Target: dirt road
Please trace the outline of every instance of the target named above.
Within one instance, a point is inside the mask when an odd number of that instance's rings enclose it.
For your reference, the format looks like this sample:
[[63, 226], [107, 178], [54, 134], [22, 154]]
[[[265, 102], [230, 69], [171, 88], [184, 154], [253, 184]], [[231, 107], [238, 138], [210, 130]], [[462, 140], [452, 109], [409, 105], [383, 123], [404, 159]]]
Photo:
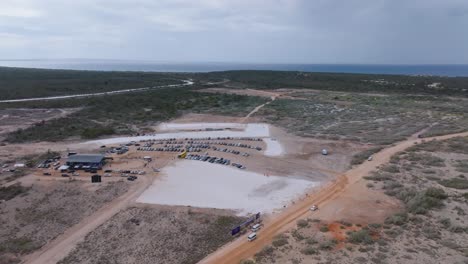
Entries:
[[267, 96], [271, 98], [271, 101], [268, 102], [260, 105], [256, 107], [243, 118], [242, 119], [240, 122], [241, 123], [246, 123], [249, 117], [251, 116], [260, 110], [260, 109], [274, 101], [280, 94], [271, 92], [255, 90], [251, 89], [246, 89], [252, 92], [260, 94], [263, 96]]
[[332, 202], [341, 196], [345, 190], [360, 180], [378, 167], [389, 162], [391, 156], [410, 147], [416, 143], [420, 143], [424, 140], [427, 141], [435, 139], [442, 140], [460, 136], [468, 136], [468, 132], [460, 133], [422, 139], [418, 139], [415, 135], [404, 141], [398, 143], [375, 154], [372, 161], [368, 161], [351, 169], [331, 183], [325, 186], [318, 191], [309, 195], [303, 200], [297, 202], [280, 214], [264, 221], [264, 228], [258, 232], [258, 238], [253, 242], [248, 242], [245, 236], [240, 237], [231, 243], [205, 258], [200, 263], [206, 264], [210, 263], [215, 264], [219, 263], [228, 264], [239, 264], [240, 261], [251, 257], [265, 246], [270, 244], [274, 236], [295, 226], [296, 221], [312, 214], [320, 217], [320, 210], [312, 213], [308, 210], [312, 204], [316, 204], [321, 208], [326, 207], [328, 203]]
[[49, 264], [56, 263], [68, 255], [79, 242], [83, 241], [86, 235], [108, 220], [121, 210], [125, 208], [130, 204], [135, 201], [138, 196], [151, 184], [153, 178], [149, 176], [145, 177], [140, 177], [131, 188], [128, 192], [114, 200], [93, 214], [86, 218], [46, 245], [39, 250], [25, 257], [22, 263], [33, 264]]

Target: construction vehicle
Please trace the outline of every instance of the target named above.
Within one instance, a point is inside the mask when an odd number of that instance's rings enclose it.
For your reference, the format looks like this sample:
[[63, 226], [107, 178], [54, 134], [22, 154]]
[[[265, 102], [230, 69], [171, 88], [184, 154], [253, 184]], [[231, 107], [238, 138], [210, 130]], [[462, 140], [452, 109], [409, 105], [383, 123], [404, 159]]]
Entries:
[[178, 154], [178, 158], [180, 159], [184, 159], [187, 155], [187, 150], [184, 150], [182, 153]]

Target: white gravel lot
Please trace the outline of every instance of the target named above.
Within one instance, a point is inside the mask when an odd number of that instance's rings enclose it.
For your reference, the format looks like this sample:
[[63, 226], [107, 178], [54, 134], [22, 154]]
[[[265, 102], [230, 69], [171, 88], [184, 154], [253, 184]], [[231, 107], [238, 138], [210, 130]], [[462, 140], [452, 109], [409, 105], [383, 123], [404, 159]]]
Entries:
[[[266, 144], [266, 148], [264, 154], [268, 156], [279, 156], [283, 154], [283, 150], [280, 141], [270, 139], [270, 130], [269, 125], [265, 124], [252, 123], [248, 124], [232, 123], [201, 123], [171, 124], [167, 123], [162, 126], [162, 130], [174, 130], [174, 132], [158, 133], [148, 135], [131, 137], [119, 137], [104, 139], [89, 141], [82, 144], [102, 145], [106, 145], [127, 143], [131, 141], [137, 141], [155, 139], [164, 139], [175, 138], [179, 139], [188, 138], [212, 138], [223, 137], [246, 138], [251, 137], [258, 138], [262, 138]], [[185, 131], [187, 130], [196, 130], [208, 129], [228, 129], [228, 130], [202, 131]], [[229, 130], [231, 128], [239, 129], [241, 130]]]
[[267, 176], [227, 166], [191, 160], [180, 160], [174, 165], [163, 169], [160, 176], [153, 183], [137, 200], [137, 202], [154, 204], [177, 205], [210, 208], [229, 209], [237, 211], [239, 216], [258, 212], [271, 213], [282, 208], [293, 200], [304, 194], [308, 189], [318, 186], [317, 182], [277, 176]]

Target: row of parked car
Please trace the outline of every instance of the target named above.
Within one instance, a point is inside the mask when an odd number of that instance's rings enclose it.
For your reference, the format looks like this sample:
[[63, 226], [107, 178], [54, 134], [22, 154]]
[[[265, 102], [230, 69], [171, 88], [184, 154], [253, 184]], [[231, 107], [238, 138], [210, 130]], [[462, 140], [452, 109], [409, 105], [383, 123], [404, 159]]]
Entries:
[[216, 151], [223, 152], [231, 153], [237, 155], [241, 154], [242, 156], [246, 157], [250, 156], [250, 154], [243, 152], [242, 153], [239, 151], [231, 149], [224, 148], [212, 147], [212, 149]]
[[145, 173], [145, 171], [139, 170], [118, 170], [115, 172], [123, 174], [131, 174], [144, 175]]
[[163, 148], [143, 147], [138, 147], [137, 150], [140, 151], [155, 151], [174, 152], [182, 152], [185, 150], [187, 150], [189, 152], [200, 152], [203, 150], [200, 148], [193, 148], [191, 147], [187, 149], [183, 148], [177, 148], [173, 147]]
[[[186, 142], [187, 146], [195, 146], [198, 148], [210, 148], [210, 145], [220, 145], [236, 147], [244, 148], [253, 149], [260, 151], [263, 149], [261, 147], [253, 146], [248, 144], [240, 143], [225, 142], [219, 141], [212, 142], [208, 141], [196, 141], [190, 140]], [[144, 144], [144, 147], [152, 147], [154, 143], [155, 144], [164, 144], [164, 147], [176, 147], [181, 146], [185, 143], [182, 141], [165, 141], [163, 142], [156, 142], [148, 143]]]
[[260, 151], [262, 150], [262, 148], [257, 146], [253, 146], [248, 144], [239, 143], [235, 143], [219, 142], [213, 142], [212, 144], [228, 146], [244, 148], [253, 149]]
[[61, 157], [60, 156], [56, 156], [56, 157], [49, 159], [47, 159], [40, 163], [37, 167], [38, 168], [50, 168], [52, 166], [56, 167], [56, 166], [60, 165], [60, 161]]
[[[256, 141], [262, 141], [262, 139], [261, 138], [249, 137], [206, 137], [202, 138], [185, 138], [185, 141], [204, 140], [237, 140]], [[174, 138], [171, 138], [167, 139], [154, 139], [142, 140], [139, 142], [154, 142], [169, 141], [173, 141], [182, 140], [180, 139]]]
[[231, 161], [228, 159], [221, 158], [212, 156], [208, 156], [207, 154], [203, 155], [193, 154], [188, 154], [185, 158], [185, 159], [192, 160], [197, 160], [207, 162], [220, 164], [225, 165], [231, 165], [238, 168], [241, 169], [245, 169], [246, 167], [242, 165], [237, 163], [233, 163], [231, 164]]

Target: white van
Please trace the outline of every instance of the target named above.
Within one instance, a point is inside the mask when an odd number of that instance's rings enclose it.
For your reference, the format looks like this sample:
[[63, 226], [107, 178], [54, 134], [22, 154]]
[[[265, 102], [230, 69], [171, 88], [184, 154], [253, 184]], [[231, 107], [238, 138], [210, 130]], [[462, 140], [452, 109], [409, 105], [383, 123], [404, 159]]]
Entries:
[[250, 229], [254, 232], [258, 231], [261, 227], [261, 225], [260, 224], [256, 224]]
[[257, 236], [255, 232], [251, 233], [248, 237], [248, 241], [252, 241], [256, 239]]

